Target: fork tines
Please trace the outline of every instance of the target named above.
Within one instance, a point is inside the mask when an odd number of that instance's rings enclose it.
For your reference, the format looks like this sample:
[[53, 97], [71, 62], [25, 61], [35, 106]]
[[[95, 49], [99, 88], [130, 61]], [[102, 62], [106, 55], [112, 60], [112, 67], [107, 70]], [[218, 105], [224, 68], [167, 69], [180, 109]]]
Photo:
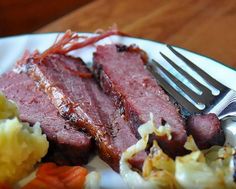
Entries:
[[226, 87], [222, 84], [216, 80], [197, 66], [192, 62], [185, 57], [174, 49], [172, 46], [168, 45], [166, 46], [178, 57], [183, 61], [190, 67], [200, 75], [206, 82], [214, 87], [219, 90], [221, 90], [219, 91], [225, 90]]
[[[175, 76], [169, 71], [162, 66], [161, 64], [154, 60], [148, 65], [151, 71], [159, 82], [162, 87], [181, 105], [186, 108], [189, 112], [194, 113], [199, 113], [211, 105], [215, 99], [217, 95], [213, 95], [211, 90], [201, 83], [173, 61], [160, 51], [160, 54], [173, 68], [190, 82], [194, 86], [202, 93], [197, 93], [186, 85], [180, 79]], [[200, 77], [206, 81], [206, 83], [210, 85], [219, 90], [219, 95], [228, 89], [223, 85], [217, 81], [181, 54], [174, 49], [174, 48], [169, 45], [166, 46], [180, 59], [189, 67], [197, 73]], [[189, 101], [166, 80], [165, 77], [161, 76], [158, 70], [165, 74], [166, 77], [170, 80], [190, 98], [191, 100]], [[198, 104], [204, 105], [202, 109], [195, 105]], [[195, 104], [190, 101], [196, 102]]]

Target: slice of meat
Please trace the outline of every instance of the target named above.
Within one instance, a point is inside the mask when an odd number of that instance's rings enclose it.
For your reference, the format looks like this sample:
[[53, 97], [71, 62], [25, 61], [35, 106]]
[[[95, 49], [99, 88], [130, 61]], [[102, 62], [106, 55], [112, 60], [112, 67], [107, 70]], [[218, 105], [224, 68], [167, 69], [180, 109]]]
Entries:
[[225, 141], [225, 136], [223, 130], [220, 125], [220, 121], [216, 115], [211, 113], [210, 114], [202, 115], [198, 115], [190, 116], [187, 121], [187, 127], [186, 127], [188, 134], [192, 135], [199, 149], [205, 149], [209, 148], [213, 145], [223, 145]]
[[117, 107], [120, 107], [121, 113], [125, 115], [126, 120], [130, 120], [132, 123], [132, 129], [136, 136], [138, 135], [137, 128], [143, 123], [149, 120], [151, 111], [153, 113], [155, 122], [159, 126], [166, 122], [171, 126], [172, 140], [169, 140], [165, 137], [159, 137], [158, 141], [163, 150], [169, 155], [173, 157], [184, 154], [187, 151], [183, 148], [187, 135], [184, 126], [184, 122], [179, 113], [177, 108], [170, 102], [168, 97], [163, 90], [157, 83], [155, 79], [144, 66], [143, 53], [140, 53], [136, 50], [132, 50], [132, 47], [128, 47], [120, 45], [112, 44], [110, 45], [98, 46], [93, 58], [94, 62], [93, 69], [94, 73], [99, 81], [101, 86], [106, 94], [109, 94], [113, 99]]
[[37, 89], [32, 79], [25, 74], [17, 74], [13, 72], [10, 72], [1, 76], [0, 77], [0, 90], [10, 99], [16, 102], [19, 108], [20, 114], [20, 120], [28, 122], [33, 125], [35, 123], [39, 121], [41, 126], [43, 133], [45, 133], [50, 143], [49, 153], [46, 157], [59, 164], [71, 164], [71, 165], [87, 163], [93, 147], [91, 138], [84, 133], [78, 130], [78, 128], [70, 124], [66, 121], [59, 115], [57, 110], [45, 94]]
[[[111, 166], [114, 170], [119, 171], [119, 162], [121, 153], [129, 147], [137, 142], [137, 141], [128, 124], [120, 115], [113, 104], [111, 99], [103, 93], [93, 78], [84, 78], [79, 76], [84, 75], [88, 76], [91, 73], [80, 59], [58, 54], [51, 54], [40, 60], [39, 59], [29, 58], [24, 66], [28, 73], [49, 96], [52, 102], [57, 108], [62, 116], [74, 123], [79, 127], [86, 130], [96, 141], [99, 149], [100, 157]], [[132, 159], [133, 165], [137, 168], [141, 168], [143, 162], [145, 157], [144, 153]]]

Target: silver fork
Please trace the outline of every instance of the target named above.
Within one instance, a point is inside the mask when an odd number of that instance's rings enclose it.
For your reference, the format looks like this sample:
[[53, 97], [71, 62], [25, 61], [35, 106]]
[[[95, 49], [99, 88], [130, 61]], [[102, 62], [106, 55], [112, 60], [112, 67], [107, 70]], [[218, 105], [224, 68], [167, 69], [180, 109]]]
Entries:
[[[184, 83], [177, 77], [172, 73], [166, 69], [159, 63], [155, 60], [152, 60], [147, 66], [154, 75], [161, 86], [180, 104], [183, 108], [187, 110], [189, 114], [204, 113], [214, 113], [221, 119], [232, 116], [236, 116], [236, 91], [230, 89], [219, 82], [213, 78], [197, 66], [192, 62], [177, 51], [169, 45], [167, 45], [170, 51], [174, 53], [176, 57], [180, 59], [189, 67], [193, 70], [209, 85], [213, 87], [218, 90], [218, 94], [213, 94], [211, 90], [200, 82], [177, 64], [160, 51], [160, 55], [180, 74], [184, 77], [196, 88], [202, 92], [198, 93], [190, 87]], [[177, 88], [172, 85], [170, 81], [174, 83], [177, 87]], [[202, 105], [201, 107], [198, 105]]]

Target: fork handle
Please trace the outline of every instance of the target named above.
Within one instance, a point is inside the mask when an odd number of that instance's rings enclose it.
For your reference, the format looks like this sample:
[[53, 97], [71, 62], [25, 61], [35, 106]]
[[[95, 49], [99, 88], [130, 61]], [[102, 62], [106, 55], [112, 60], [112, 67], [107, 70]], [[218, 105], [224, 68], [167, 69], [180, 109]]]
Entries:
[[211, 109], [210, 109], [209, 113], [214, 113], [220, 118], [218, 119], [223, 119], [230, 116], [236, 116], [236, 91], [232, 90], [229, 90], [225, 96]]

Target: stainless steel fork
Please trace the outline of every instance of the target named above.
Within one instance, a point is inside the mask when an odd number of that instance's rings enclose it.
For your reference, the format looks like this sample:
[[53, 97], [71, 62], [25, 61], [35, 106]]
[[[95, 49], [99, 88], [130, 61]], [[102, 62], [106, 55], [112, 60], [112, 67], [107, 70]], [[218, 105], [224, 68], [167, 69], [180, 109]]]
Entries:
[[[188, 80], [200, 93], [196, 92], [163, 66], [156, 60], [152, 60], [147, 66], [154, 75], [159, 83], [175, 100], [191, 114], [200, 113], [207, 113], [211, 112], [216, 114], [220, 119], [230, 116], [236, 116], [236, 91], [230, 89], [219, 82], [213, 78], [197, 66], [192, 62], [169, 45], [167, 45], [170, 51], [175, 54], [175, 56], [182, 60], [185, 64], [193, 70], [209, 85], [213, 87], [218, 90], [218, 94], [213, 94], [211, 90], [200, 82], [177, 64], [160, 51], [160, 54], [172, 67], [176, 71]], [[198, 105], [202, 105], [201, 107]]]

